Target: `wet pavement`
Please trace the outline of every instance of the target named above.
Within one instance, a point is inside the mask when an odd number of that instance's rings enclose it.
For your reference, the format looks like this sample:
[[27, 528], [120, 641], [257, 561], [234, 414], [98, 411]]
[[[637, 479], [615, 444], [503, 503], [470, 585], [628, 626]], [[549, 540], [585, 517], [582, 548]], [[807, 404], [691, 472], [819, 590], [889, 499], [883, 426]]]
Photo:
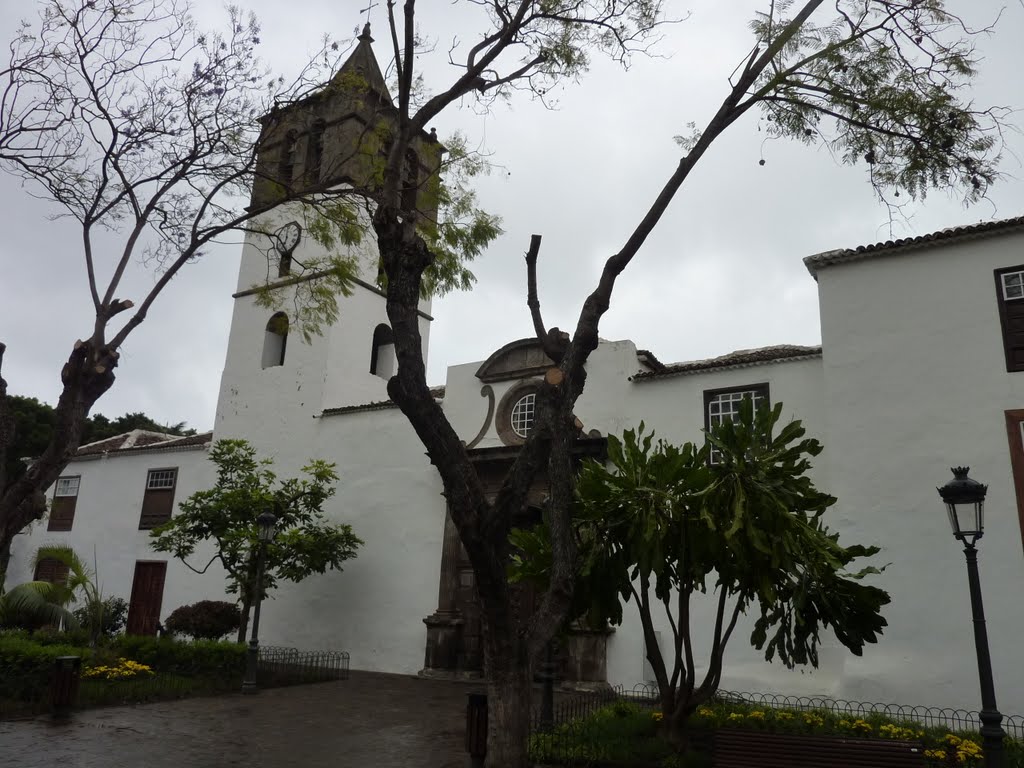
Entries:
[[376, 766], [383, 768], [463, 768], [466, 764], [463, 741], [466, 694], [481, 689], [481, 684], [420, 679], [415, 677], [352, 671], [350, 680], [261, 691], [257, 696], [230, 695], [133, 706], [109, 707], [76, 713], [69, 724], [54, 725], [48, 717], [0, 723], [0, 766], [25, 768], [218, 768], [237, 765], [259, 768], [283, 768], [287, 766], [349, 768]]

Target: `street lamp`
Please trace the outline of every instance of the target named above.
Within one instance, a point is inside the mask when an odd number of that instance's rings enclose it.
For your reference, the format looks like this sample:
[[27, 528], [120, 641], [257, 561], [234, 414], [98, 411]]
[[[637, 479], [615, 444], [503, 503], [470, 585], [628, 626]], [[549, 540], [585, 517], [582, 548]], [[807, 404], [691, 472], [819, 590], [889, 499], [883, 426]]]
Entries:
[[271, 511], [265, 511], [257, 517], [259, 547], [257, 555], [257, 569], [255, 587], [255, 602], [253, 616], [252, 631], [247, 650], [245, 676], [242, 686], [242, 694], [253, 694], [257, 692], [257, 672], [259, 645], [258, 634], [262, 596], [262, 586], [267, 545], [274, 537], [277, 518]]
[[984, 534], [983, 509], [987, 486], [968, 477], [969, 467], [957, 467], [952, 469], [955, 478], [937, 490], [946, 506], [954, 537], [963, 543], [967, 565], [982, 702], [980, 713], [982, 744], [986, 768], [1004, 768], [1004, 743], [1005, 733], [1001, 726], [1002, 715], [997, 709], [978, 567], [976, 543]]

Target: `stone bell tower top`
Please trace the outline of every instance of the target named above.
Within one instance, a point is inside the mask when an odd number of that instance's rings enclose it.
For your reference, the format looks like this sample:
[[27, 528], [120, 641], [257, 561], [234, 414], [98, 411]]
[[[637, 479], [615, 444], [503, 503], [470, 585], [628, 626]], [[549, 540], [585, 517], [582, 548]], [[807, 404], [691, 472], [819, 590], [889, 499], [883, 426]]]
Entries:
[[[263, 129], [260, 140], [257, 177], [252, 194], [252, 206], [261, 206], [280, 200], [286, 191], [300, 191], [346, 184], [365, 189], [370, 196], [381, 180], [384, 159], [389, 149], [397, 112], [384, 75], [372, 49], [373, 39], [368, 22], [358, 37], [354, 49], [329, 82], [320, 90], [301, 100], [281, 106], [262, 118]], [[444, 149], [434, 132], [423, 131], [413, 137], [403, 164], [403, 192], [405, 204], [429, 222], [437, 217], [437, 177]]]

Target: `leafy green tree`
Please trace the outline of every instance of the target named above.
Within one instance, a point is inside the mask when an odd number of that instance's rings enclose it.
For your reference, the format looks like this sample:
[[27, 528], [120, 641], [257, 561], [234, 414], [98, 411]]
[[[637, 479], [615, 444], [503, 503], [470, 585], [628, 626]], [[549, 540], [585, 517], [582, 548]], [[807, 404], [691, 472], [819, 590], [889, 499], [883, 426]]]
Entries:
[[239, 628], [241, 617], [238, 606], [233, 602], [204, 600], [194, 604], [180, 606], [171, 613], [164, 622], [164, 630], [172, 635], [185, 635], [194, 640], [219, 640], [229, 633]]
[[[240, 596], [242, 615], [238, 635], [239, 642], [244, 641], [251, 607], [254, 600], [259, 542], [258, 517], [265, 512], [272, 512], [277, 518], [275, 538], [267, 546], [262, 595], [266, 595], [282, 580], [298, 582], [315, 573], [342, 569], [342, 564], [355, 556], [362, 543], [348, 524], [331, 524], [324, 520], [322, 507], [335, 493], [336, 474], [333, 465], [316, 459], [301, 469], [305, 476], [278, 481], [270, 459], [257, 459], [255, 449], [244, 440], [219, 440], [210, 449], [210, 459], [217, 467], [217, 483], [213, 488], [195, 493], [179, 505], [179, 513], [168, 522], [151, 531], [153, 550], [171, 554], [196, 573], [204, 573], [215, 562], [219, 562], [228, 575], [227, 592]], [[207, 541], [214, 545], [215, 552], [205, 566], [198, 568], [189, 563], [198, 546]]]
[[[878, 547], [842, 546], [822, 518], [836, 498], [818, 490], [806, 473], [822, 449], [797, 420], [777, 429], [783, 404], [755, 409], [747, 399], [735, 420], [712, 429], [704, 445], [672, 446], [639, 429], [626, 431], [622, 440], [609, 437], [609, 465], [588, 461], [580, 472], [574, 524], [580, 544], [575, 610], [596, 618], [621, 624], [624, 604], [632, 601], [639, 614], [664, 713], [663, 726], [674, 743], [684, 745], [686, 720], [719, 689], [726, 649], [741, 614], [758, 613], [750, 641], [770, 661], [777, 656], [787, 667], [818, 663], [819, 632], [828, 627], [848, 650], [860, 656], [865, 644], [876, 641], [886, 623], [879, 611], [890, 599], [885, 591], [861, 582], [866, 575], [880, 572], [872, 566], [851, 570], [853, 561], [877, 554]], [[544, 582], [550, 567], [550, 535], [543, 529], [513, 532], [512, 541], [523, 552], [513, 561], [517, 577]], [[714, 626], [707, 659], [697, 660], [694, 653], [692, 605], [695, 599], [714, 601]], [[658, 646], [654, 620], [663, 613], [668, 617], [672, 640], [666, 650]], [[712, 446], [717, 461], [708, 463]]]

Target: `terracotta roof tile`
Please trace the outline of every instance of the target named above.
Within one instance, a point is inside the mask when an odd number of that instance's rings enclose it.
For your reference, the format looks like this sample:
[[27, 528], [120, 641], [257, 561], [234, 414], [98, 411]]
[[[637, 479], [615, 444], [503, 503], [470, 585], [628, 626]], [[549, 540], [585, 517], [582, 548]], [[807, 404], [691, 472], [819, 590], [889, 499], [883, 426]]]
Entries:
[[820, 357], [822, 353], [822, 346], [777, 345], [762, 348], [738, 350], [716, 358], [684, 362], [666, 365], [660, 370], [639, 373], [633, 376], [632, 380], [641, 381], [650, 379], [698, 373], [730, 368], [741, 368], [780, 362], [796, 361]]
[[142, 430], [133, 431], [81, 446], [76, 453], [76, 457], [105, 454], [106, 453], [136, 451], [151, 449], [161, 449], [185, 447], [203, 445], [212, 441], [212, 431], [191, 436], [179, 436]]
[[905, 252], [926, 247], [936, 243], [942, 244], [1004, 233], [1018, 229], [1024, 229], [1024, 216], [950, 228], [923, 235], [886, 241], [844, 249], [832, 250], [806, 257], [803, 261], [809, 272], [815, 277], [820, 269], [842, 263], [890, 255], [898, 255]]
[[[389, 409], [399, 407], [391, 399], [381, 401], [376, 401], [363, 404], [359, 404], [325, 409], [322, 411], [321, 416], [331, 416], [359, 412], [363, 412]], [[446, 388], [443, 385], [430, 388], [430, 392], [435, 399], [443, 400]]]

